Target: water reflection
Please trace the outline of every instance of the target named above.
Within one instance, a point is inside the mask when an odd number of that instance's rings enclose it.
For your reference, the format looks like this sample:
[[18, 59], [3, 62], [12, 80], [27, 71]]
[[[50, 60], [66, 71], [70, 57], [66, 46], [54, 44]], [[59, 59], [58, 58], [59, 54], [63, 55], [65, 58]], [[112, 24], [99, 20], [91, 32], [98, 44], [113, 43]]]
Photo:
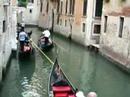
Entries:
[[21, 78], [20, 81], [22, 90], [21, 95], [24, 97], [40, 97], [40, 96], [35, 88], [36, 87], [32, 85], [34, 73], [35, 71], [35, 56], [23, 57], [24, 56], [20, 57], [19, 58], [18, 62], [19, 64], [20, 78]]
[[[96, 54], [92, 52], [88, 51], [80, 46], [60, 36], [55, 36], [54, 34], [53, 39], [55, 41], [56, 45], [51, 51], [45, 53], [51, 58], [53, 62], [58, 55], [58, 59], [59, 63], [68, 77], [75, 87], [79, 88], [79, 89], [84, 91], [85, 95], [86, 94], [90, 91], [96, 91], [98, 95], [98, 97], [129, 97], [130, 93], [130, 75], [126, 73], [125, 73], [119, 69], [111, 62], [107, 60], [99, 54]], [[34, 56], [29, 59], [19, 59], [21, 60], [13, 59], [11, 60], [11, 64], [9, 69], [8, 74], [4, 83], [4, 86], [0, 94], [0, 97], [35, 97], [48, 97], [47, 93], [48, 81], [49, 74], [51, 66], [51, 65], [45, 57], [36, 50], [36, 52]], [[33, 32], [32, 36], [35, 43], [37, 43], [38, 38], [41, 33], [40, 31], [34, 28], [30, 28]]]
[[83, 53], [82, 55], [82, 59], [80, 59], [80, 64], [82, 64], [80, 68], [80, 89], [84, 91], [86, 95], [89, 91], [95, 91], [93, 90], [92, 89], [93, 80], [95, 80], [96, 68], [96, 58], [93, 57], [96, 57], [95, 53], [87, 53], [89, 54]]

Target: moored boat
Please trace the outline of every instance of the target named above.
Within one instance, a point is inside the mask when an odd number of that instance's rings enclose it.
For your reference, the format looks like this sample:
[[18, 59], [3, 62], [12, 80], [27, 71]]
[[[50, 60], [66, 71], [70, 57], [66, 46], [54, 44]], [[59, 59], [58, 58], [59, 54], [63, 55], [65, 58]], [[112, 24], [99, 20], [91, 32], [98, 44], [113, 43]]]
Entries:
[[57, 58], [53, 66], [52, 67], [49, 80], [48, 89], [48, 93], [49, 97], [76, 97], [75, 92], [76, 94], [76, 91], [74, 87], [71, 83], [67, 77], [58, 63]]

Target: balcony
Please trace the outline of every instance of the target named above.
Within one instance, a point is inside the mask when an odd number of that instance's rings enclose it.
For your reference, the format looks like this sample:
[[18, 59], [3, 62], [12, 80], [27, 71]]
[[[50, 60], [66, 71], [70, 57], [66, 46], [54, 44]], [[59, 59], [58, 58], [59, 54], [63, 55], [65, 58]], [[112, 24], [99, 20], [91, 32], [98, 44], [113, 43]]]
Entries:
[[10, 0], [3, 0], [3, 4], [4, 6], [8, 6], [10, 4]]

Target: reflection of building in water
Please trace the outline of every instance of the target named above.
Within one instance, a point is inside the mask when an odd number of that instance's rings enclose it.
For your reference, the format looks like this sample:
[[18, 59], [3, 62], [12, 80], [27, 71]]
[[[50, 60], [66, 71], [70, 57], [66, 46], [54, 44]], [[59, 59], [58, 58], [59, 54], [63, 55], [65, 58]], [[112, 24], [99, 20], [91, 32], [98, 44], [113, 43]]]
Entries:
[[[81, 64], [81, 71], [80, 69], [81, 72], [80, 73], [81, 77], [80, 75], [80, 79], [81, 83], [80, 81], [80, 86], [84, 91], [86, 93], [90, 91], [93, 87], [93, 81], [95, 80], [96, 68], [96, 59], [91, 57], [95, 57], [91, 54], [93, 53], [90, 53], [89, 56], [86, 54], [83, 55], [83, 59], [81, 61], [82, 66]], [[86, 64], [87, 63], [89, 64]]]

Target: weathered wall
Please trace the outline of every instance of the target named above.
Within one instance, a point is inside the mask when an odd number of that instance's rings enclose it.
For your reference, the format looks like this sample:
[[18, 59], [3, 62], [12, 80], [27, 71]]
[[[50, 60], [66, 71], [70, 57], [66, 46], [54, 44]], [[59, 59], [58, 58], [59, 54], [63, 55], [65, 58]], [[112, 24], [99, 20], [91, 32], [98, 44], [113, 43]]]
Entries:
[[[8, 5], [5, 5], [5, 3], [2, 3], [0, 3], [0, 13], [1, 11], [0, 18], [0, 82], [2, 78], [2, 74], [3, 70], [6, 70], [8, 60], [9, 60], [11, 54], [12, 48], [13, 50], [15, 49], [16, 51], [16, 40], [15, 42], [16, 36], [16, 22], [17, 24], [16, 17], [16, 2], [14, 3], [13, 4], [11, 0], [10, 2], [11, 2], [9, 6], [9, 2], [6, 3]], [[5, 25], [5, 29], [6, 29], [4, 33], [3, 30], [3, 23], [4, 19], [6, 21]]]
[[51, 2], [48, 3], [48, 12], [46, 11], [47, 9], [47, 1], [46, 0], [42, 0], [43, 5], [42, 10], [42, 12], [40, 12], [38, 23], [38, 26], [45, 29], [47, 28], [51, 29], [52, 25], [52, 10], [53, 6]]
[[[80, 0], [76, 0], [75, 3], [75, 12], [74, 10], [75, 16], [73, 15], [65, 14], [65, 11], [66, 7], [65, 9], [66, 4], [66, 0], [61, 1], [59, 2], [63, 2], [62, 13], [59, 14], [56, 12], [57, 8], [56, 6], [57, 4], [53, 2], [49, 1], [49, 8], [48, 13], [46, 12], [47, 2], [48, 1], [43, 0], [45, 1], [41, 1], [43, 2], [43, 6], [42, 11], [40, 14], [39, 19], [39, 27], [46, 28], [47, 28], [51, 29], [52, 25], [52, 19], [53, 21], [52, 14], [52, 9], [54, 9], [54, 31], [63, 35], [67, 37], [71, 37], [74, 40], [82, 44], [85, 44], [83, 43], [84, 41], [84, 33], [81, 32], [81, 24], [82, 10], [81, 12], [82, 8], [82, 1]], [[59, 17], [59, 23], [57, 23], [58, 15]], [[55, 10], [54, 8], [55, 6]]]
[[85, 42], [85, 33], [87, 32], [83, 32], [82, 29], [82, 24], [85, 23], [86, 23], [86, 17], [83, 17], [83, 10], [82, 12], [83, 8], [83, 1], [81, 0], [76, 0], [75, 3], [75, 14], [73, 15], [75, 15], [72, 27], [72, 39], [79, 43], [83, 45], [85, 45], [84, 40]]
[[[39, 8], [40, 4], [39, 6], [40, 2], [39, 4], [40, 0], [34, 0], [34, 3], [28, 3], [27, 8], [25, 8], [25, 10], [23, 12], [23, 22], [28, 25], [38, 25], [39, 9], [40, 7]], [[30, 12], [31, 9], [32, 12]]]
[[[129, 15], [130, 9], [129, 11], [130, 2], [127, 0], [126, 3], [122, 3], [117, 0], [113, 0], [112, 2], [108, 4], [104, 4], [103, 14], [102, 19], [102, 30], [100, 44], [101, 50], [100, 48], [101, 53], [102, 53], [107, 56], [111, 58], [112, 60], [116, 60], [115, 61], [120, 63], [124, 65], [123, 66], [130, 69], [130, 60], [129, 62], [130, 58], [130, 28], [129, 23], [130, 25], [130, 19]], [[124, 24], [123, 28], [122, 37], [119, 37], [120, 18], [121, 16], [124, 17]], [[104, 31], [104, 15], [106, 15], [108, 16], [107, 29], [105, 33]]]

